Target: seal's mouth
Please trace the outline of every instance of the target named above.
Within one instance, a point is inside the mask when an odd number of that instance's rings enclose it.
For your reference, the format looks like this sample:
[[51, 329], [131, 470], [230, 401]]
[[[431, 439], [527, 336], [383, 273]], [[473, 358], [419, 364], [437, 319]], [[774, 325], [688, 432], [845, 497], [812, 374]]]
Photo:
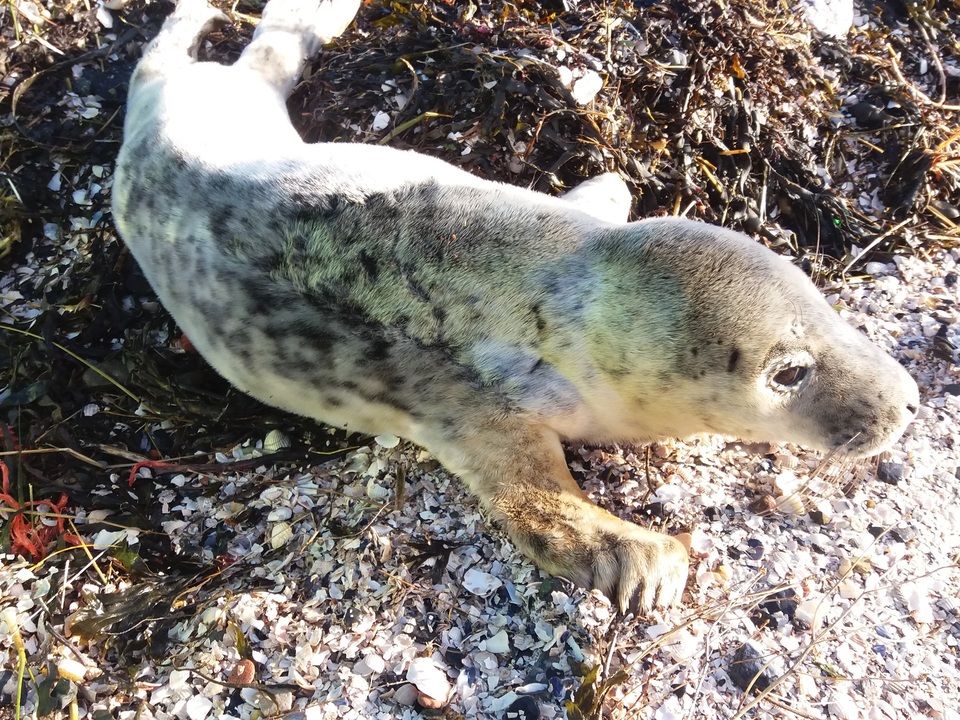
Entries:
[[903, 417], [893, 430], [881, 434], [869, 433], [860, 430], [848, 438], [837, 438], [827, 452], [831, 455], [836, 455], [851, 459], [862, 459], [872, 457], [888, 450], [898, 442], [916, 415], [917, 409], [907, 404]]

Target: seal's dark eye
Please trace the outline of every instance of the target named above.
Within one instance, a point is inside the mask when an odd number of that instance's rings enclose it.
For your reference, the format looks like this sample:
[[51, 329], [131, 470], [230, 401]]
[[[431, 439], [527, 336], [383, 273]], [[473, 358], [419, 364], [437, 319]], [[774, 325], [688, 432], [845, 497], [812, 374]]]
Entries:
[[807, 368], [803, 366], [791, 366], [777, 372], [772, 378], [773, 382], [780, 386], [789, 388], [794, 386], [801, 382], [807, 375]]

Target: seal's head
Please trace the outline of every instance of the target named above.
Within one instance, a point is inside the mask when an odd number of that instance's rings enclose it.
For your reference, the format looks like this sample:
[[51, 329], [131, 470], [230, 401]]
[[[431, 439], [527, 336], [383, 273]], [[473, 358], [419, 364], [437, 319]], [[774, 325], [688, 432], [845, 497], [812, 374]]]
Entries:
[[[632, 224], [642, 227], [643, 240], [638, 273], [639, 296], [671, 297], [663, 306], [658, 340], [661, 357], [670, 357], [670, 367], [661, 366], [656, 374], [660, 402], [668, 403], [673, 428], [686, 422], [689, 432], [711, 432], [746, 439], [785, 441], [853, 457], [866, 457], [887, 449], [898, 439], [918, 410], [918, 387], [903, 367], [843, 320], [797, 267], [742, 234], [704, 224], [677, 220], [655, 220]], [[647, 380], [636, 387], [640, 396], [650, 397], [651, 386]], [[650, 356], [649, 348], [636, 348], [639, 356]], [[655, 286], [649, 294], [643, 291], [652, 282]]]

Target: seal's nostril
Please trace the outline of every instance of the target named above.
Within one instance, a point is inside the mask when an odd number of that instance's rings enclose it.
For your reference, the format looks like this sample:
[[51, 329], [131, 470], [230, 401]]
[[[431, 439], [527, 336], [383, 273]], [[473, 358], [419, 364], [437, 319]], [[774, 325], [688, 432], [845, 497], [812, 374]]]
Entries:
[[907, 404], [906, 408], [911, 415], [916, 415], [916, 414], [918, 410], [917, 406], [911, 404]]

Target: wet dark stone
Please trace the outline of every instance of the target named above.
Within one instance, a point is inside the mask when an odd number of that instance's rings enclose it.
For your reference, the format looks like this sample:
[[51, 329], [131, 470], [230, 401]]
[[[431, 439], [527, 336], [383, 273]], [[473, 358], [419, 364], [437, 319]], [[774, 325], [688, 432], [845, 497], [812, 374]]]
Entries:
[[13, 699], [16, 687], [17, 675], [9, 670], [4, 670], [0, 672], [0, 704], [7, 707], [11, 707], [13, 703]]
[[764, 548], [761, 542], [756, 539], [752, 538], [747, 541], [748, 549], [746, 552], [747, 557], [753, 560], [760, 560], [763, 556], [764, 552]]
[[532, 697], [526, 696], [522, 696], [512, 703], [505, 712], [504, 720], [539, 720], [540, 716], [540, 709], [538, 704]]
[[771, 614], [782, 613], [788, 618], [792, 620], [799, 602], [795, 590], [791, 588], [787, 588], [770, 595], [758, 605], [759, 608]]
[[765, 666], [771, 657], [764, 657], [751, 643], [744, 643], [736, 652], [727, 670], [728, 675], [737, 687], [746, 693], [749, 687], [751, 692], [757, 693], [766, 689], [776, 680], [776, 676]]
[[448, 648], [443, 651], [444, 658], [450, 667], [456, 669], [462, 668], [464, 659], [466, 654], [462, 650], [455, 648]]
[[877, 474], [878, 479], [886, 483], [895, 485], [903, 479], [903, 465], [895, 462], [884, 461], [879, 463]]
[[960, 395], [960, 384], [948, 384], [944, 386], [944, 390], [945, 394], [955, 396]]
[[868, 102], [860, 102], [848, 107], [847, 110], [855, 119], [859, 127], [866, 129], [876, 129], [892, 121], [893, 118], [881, 108]]
[[765, 458], [759, 462], [755, 469], [756, 473], [768, 473], [774, 471], [774, 465], [773, 461], [768, 458]]
[[798, 604], [796, 593], [792, 588], [787, 588], [771, 594], [757, 604], [749, 616], [758, 628], [775, 627], [779, 624], [775, 617], [778, 613], [790, 621], [794, 620], [795, 615]]

